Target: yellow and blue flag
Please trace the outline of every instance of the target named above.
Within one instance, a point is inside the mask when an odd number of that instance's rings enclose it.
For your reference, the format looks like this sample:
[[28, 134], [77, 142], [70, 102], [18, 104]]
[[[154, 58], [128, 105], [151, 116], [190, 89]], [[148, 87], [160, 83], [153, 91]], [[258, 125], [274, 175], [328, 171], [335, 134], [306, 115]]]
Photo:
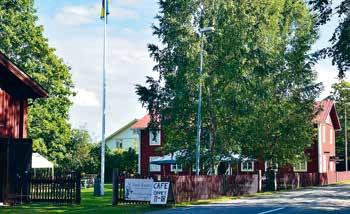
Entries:
[[110, 1], [111, 0], [106, 0], [106, 5], [107, 4], [105, 8], [105, 1], [105, 0], [102, 0], [101, 17], [100, 15], [101, 20], [102, 19], [105, 18], [105, 10], [106, 8], [106, 15], [108, 16], [110, 13], [109, 9]]

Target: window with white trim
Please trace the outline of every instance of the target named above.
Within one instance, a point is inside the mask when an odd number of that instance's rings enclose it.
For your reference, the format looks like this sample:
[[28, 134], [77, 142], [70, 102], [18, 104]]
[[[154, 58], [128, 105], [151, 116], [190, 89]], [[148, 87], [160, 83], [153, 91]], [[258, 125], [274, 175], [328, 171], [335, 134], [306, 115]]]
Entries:
[[326, 143], [326, 124], [323, 124], [322, 127], [322, 142], [325, 143]]
[[334, 143], [333, 142], [333, 130], [330, 130], [330, 144]]
[[278, 169], [278, 164], [275, 164], [271, 161], [265, 161], [265, 170], [266, 172], [269, 168], [274, 169]]
[[155, 131], [154, 130], [150, 130], [149, 133], [149, 145], [152, 146], [160, 146], [161, 144], [161, 134], [159, 130]]
[[242, 162], [241, 163], [241, 171], [244, 172], [253, 172], [254, 170], [254, 161], [244, 161]]
[[303, 161], [305, 162], [298, 163], [294, 165], [293, 170], [293, 171], [298, 172], [307, 172], [307, 161]]
[[180, 164], [171, 164], [171, 172], [182, 172], [183, 168], [182, 170], [182, 165]]
[[323, 157], [323, 173], [326, 173], [327, 171], [327, 164], [326, 155], [321, 156]]
[[330, 171], [334, 171], [334, 161], [330, 161]]
[[152, 172], [160, 172], [161, 170], [161, 166], [156, 164], [151, 164], [151, 160], [152, 161], [156, 159], [160, 158], [160, 156], [150, 156], [149, 159], [149, 171]]

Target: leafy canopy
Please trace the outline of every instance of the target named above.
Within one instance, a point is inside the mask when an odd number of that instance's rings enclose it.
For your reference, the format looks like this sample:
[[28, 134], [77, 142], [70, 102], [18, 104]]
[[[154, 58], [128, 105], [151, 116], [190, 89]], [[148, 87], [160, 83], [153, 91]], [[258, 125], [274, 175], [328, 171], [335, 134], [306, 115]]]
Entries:
[[28, 127], [29, 137], [34, 139], [35, 147], [43, 153], [47, 154], [51, 160], [60, 163], [64, 158], [67, 151], [66, 146], [70, 141], [70, 124], [68, 123], [69, 109], [72, 104], [69, 97], [73, 95], [73, 84], [69, 67], [65, 64], [61, 58], [57, 57], [53, 48], [49, 47], [48, 42], [43, 33], [43, 27], [37, 25], [37, 18], [33, 0], [2, 0], [0, 3], [0, 50], [3, 52], [23, 70], [31, 76], [49, 92], [49, 98], [40, 100], [32, 100], [29, 105]]
[[[240, 153], [245, 156], [277, 161], [281, 164], [295, 162], [303, 156], [305, 148], [312, 144], [313, 128], [312, 122], [314, 101], [320, 91], [320, 85], [314, 83], [315, 75], [311, 68], [313, 63], [307, 54], [316, 38], [316, 31], [314, 27], [314, 20], [304, 1], [278, 0], [245, 1], [207, 0], [203, 1], [191, 0], [159, 0], [160, 11], [157, 17], [158, 25], [153, 26], [153, 34], [159, 38], [161, 45], [149, 44], [150, 55], [157, 63], [153, 70], [159, 74], [158, 80], [147, 76], [146, 85], [137, 85], [136, 91], [142, 104], [147, 107], [152, 119], [151, 128], [162, 128], [166, 136], [164, 149], [168, 152], [183, 150], [189, 151], [187, 159], [190, 163], [194, 163], [198, 85], [199, 81], [203, 82], [202, 127], [201, 151], [205, 168], [212, 168], [223, 157], [227, 157], [234, 153]], [[200, 43], [198, 28], [212, 25], [217, 30], [205, 36], [204, 54], [204, 76], [198, 74]]]

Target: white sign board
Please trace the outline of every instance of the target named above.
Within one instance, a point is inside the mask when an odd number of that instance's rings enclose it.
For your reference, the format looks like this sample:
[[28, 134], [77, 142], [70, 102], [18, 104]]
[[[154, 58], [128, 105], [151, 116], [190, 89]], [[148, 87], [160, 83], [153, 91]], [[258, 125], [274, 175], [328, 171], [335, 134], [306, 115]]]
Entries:
[[125, 179], [125, 200], [136, 201], [150, 201], [151, 199], [151, 195], [153, 184], [153, 180], [151, 179]]
[[165, 205], [167, 202], [168, 194], [170, 183], [168, 182], [153, 182], [153, 185], [151, 197], [150, 204], [154, 204]]

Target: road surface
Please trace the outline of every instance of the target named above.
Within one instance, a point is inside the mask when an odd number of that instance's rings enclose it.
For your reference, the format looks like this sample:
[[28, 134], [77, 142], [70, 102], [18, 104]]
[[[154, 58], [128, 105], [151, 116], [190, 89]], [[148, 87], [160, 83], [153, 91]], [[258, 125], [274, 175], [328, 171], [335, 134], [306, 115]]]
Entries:
[[278, 193], [271, 195], [260, 196], [249, 198], [232, 200], [224, 203], [219, 203], [204, 205], [198, 205], [180, 208], [171, 209], [155, 212], [152, 214], [192, 214], [190, 213], [199, 214], [207, 214], [211, 213], [220, 214], [292, 214], [296, 213], [305, 214], [328, 213], [350, 214], [350, 185], [337, 185], [333, 186], [318, 187], [295, 191], [290, 191]]

